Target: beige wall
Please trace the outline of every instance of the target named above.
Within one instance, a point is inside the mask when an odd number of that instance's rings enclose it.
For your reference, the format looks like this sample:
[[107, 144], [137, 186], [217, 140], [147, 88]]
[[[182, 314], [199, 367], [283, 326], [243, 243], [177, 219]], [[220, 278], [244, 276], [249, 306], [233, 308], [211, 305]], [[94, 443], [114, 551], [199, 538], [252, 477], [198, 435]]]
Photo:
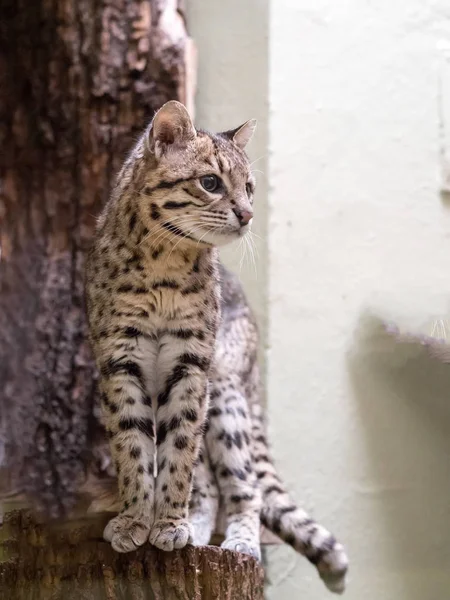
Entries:
[[[252, 149], [253, 158], [264, 157], [256, 166], [270, 175], [260, 183], [256, 225], [265, 242], [260, 250], [258, 279], [246, 268], [242, 275], [268, 336], [267, 389], [271, 436], [278, 465], [295, 498], [335, 532], [347, 546], [352, 563], [347, 599], [352, 600], [446, 600], [450, 595], [450, 369], [427, 358], [424, 350], [410, 346], [395, 347], [372, 326], [364, 327], [356, 344], [354, 335], [363, 312], [370, 307], [376, 315], [393, 319], [405, 328], [431, 332], [433, 321], [450, 316], [450, 217], [446, 193], [439, 197], [450, 135], [450, 64], [444, 59], [450, 45], [450, 4], [445, 0], [400, 0], [393, 2], [362, 0], [273, 0], [269, 18], [267, 1], [190, 0], [190, 29], [198, 44], [200, 63], [197, 113], [199, 124], [216, 129], [256, 115], [261, 124]], [[330, 596], [306, 561], [285, 547], [271, 551], [269, 598], [275, 600], [324, 599]]]
[[196, 122], [198, 126], [213, 131], [218, 131], [230, 129], [251, 118], [256, 118], [258, 122], [257, 130], [248, 149], [257, 182], [257, 191], [255, 199], [254, 240], [253, 259], [251, 250], [237, 245], [225, 248], [222, 254], [227, 265], [240, 274], [248, 295], [257, 315], [261, 331], [261, 362], [264, 368], [267, 304], [266, 295], [267, 279], [267, 219], [268, 107], [268, 0], [230, 0], [226, 2], [219, 0], [189, 0], [188, 5], [189, 31], [198, 48], [198, 66], [196, 112]]
[[[450, 115], [450, 68], [443, 59], [443, 49], [450, 41], [450, 4], [445, 0], [399, 0], [395, 2], [360, 0], [277, 0], [271, 3], [270, 36], [270, 92], [269, 301], [268, 401], [276, 458], [296, 498], [300, 499], [346, 543], [351, 558], [351, 579], [346, 599], [359, 600], [442, 600], [450, 598], [450, 369], [430, 362], [417, 350], [408, 361], [404, 349], [375, 352], [375, 333], [369, 329], [357, 349], [351, 339], [363, 310], [368, 306], [411, 327], [426, 324], [428, 318], [448, 315], [450, 292], [450, 212], [439, 196], [442, 126], [440, 113]], [[304, 561], [286, 549], [276, 550], [271, 571], [273, 600], [322, 599], [328, 595]], [[347, 349], [354, 348], [352, 361], [346, 357]]]

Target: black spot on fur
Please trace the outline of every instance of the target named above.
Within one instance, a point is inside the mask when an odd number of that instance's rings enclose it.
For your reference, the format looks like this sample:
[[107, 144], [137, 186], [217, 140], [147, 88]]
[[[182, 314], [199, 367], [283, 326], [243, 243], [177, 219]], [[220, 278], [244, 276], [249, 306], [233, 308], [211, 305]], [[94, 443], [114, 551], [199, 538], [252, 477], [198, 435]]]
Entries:
[[184, 296], [192, 294], [196, 294], [200, 292], [204, 289], [204, 286], [198, 282], [195, 282], [195, 283], [181, 290], [181, 294]]
[[153, 249], [152, 256], [153, 260], [157, 260], [159, 256], [160, 256], [164, 249], [164, 247], [160, 245], [159, 247], [154, 250]]
[[128, 293], [132, 291], [133, 290], [133, 286], [129, 284], [125, 284], [120, 286], [119, 287], [117, 290], [118, 293]]
[[141, 448], [139, 447], [132, 447], [130, 451], [130, 457], [134, 459], [136, 459], [140, 457], [142, 452]]
[[153, 283], [152, 288], [155, 289], [165, 288], [170, 289], [177, 289], [179, 288], [178, 284], [174, 281], [169, 279], [164, 279]]
[[239, 469], [234, 469], [233, 472], [234, 475], [239, 479], [243, 481], [244, 481], [247, 479], [247, 475], [246, 474], [243, 470]]
[[155, 220], [159, 219], [160, 215], [159, 209], [155, 203], [152, 203], [150, 209], [150, 214], [152, 219]]
[[[204, 200], [204, 194], [203, 196], [200, 192], [197, 194], [189, 189], [188, 187], [182, 187], [183, 191], [192, 197], [202, 201]], [[199, 205], [197, 204], [196, 204], [197, 206]]]
[[283, 489], [280, 486], [276, 485], [271, 485], [273, 486], [269, 486], [265, 491], [264, 489], [264, 494], [265, 496], [270, 494], [274, 492], [281, 494], [285, 493]]
[[191, 338], [195, 335], [193, 330], [189, 329], [179, 329], [177, 330], [170, 330], [167, 332], [171, 335], [180, 339], [184, 339], [186, 340]]
[[181, 414], [182, 418], [183, 418], [191, 422], [196, 422], [198, 419], [198, 414], [196, 410], [192, 408], [188, 409], [184, 409]]
[[153, 437], [153, 421], [150, 419], [143, 419], [128, 417], [129, 418], [124, 418], [119, 421], [119, 428], [123, 431], [131, 430], [136, 429], [149, 436], [149, 437]]
[[109, 359], [101, 368], [101, 372], [104, 377], [107, 378], [112, 375], [123, 373], [127, 374], [138, 379], [141, 384], [142, 382], [142, 372], [140, 366], [136, 363], [132, 361], [128, 360], [118, 359]]
[[164, 180], [160, 182], [153, 188], [152, 187], [152, 191], [158, 189], [171, 189], [181, 183], [189, 182], [190, 181], [194, 179], [196, 179], [196, 177], [191, 177], [187, 178], [179, 178], [175, 180], [171, 181], [168, 181]]
[[210, 362], [208, 359], [192, 353], [184, 353], [179, 357], [180, 362], [186, 365], [190, 365], [195, 366], [199, 368], [203, 371], [205, 371], [209, 368]]
[[271, 462], [268, 455], [266, 454], [258, 454], [253, 457], [253, 459], [255, 463], [260, 462], [264, 462], [269, 463]]
[[293, 512], [298, 509], [297, 508], [295, 505], [291, 505], [280, 508], [278, 511], [278, 513], [280, 517], [291, 512]]
[[269, 524], [269, 528], [277, 535], [281, 535], [280, 534], [282, 530], [280, 521], [278, 519], [274, 519], [274, 520], [270, 526]]
[[254, 498], [253, 494], [246, 493], [244, 494], [239, 494], [231, 495], [230, 497], [230, 501], [234, 503], [239, 503], [245, 501], [250, 501], [254, 499]]
[[173, 416], [169, 422], [168, 426], [168, 430], [173, 431], [179, 428], [181, 424], [182, 420], [180, 416]]
[[174, 234], [174, 235], [195, 241], [198, 241], [175, 225], [169, 222], [163, 222], [161, 225], [167, 230]]
[[132, 233], [135, 227], [137, 219], [136, 213], [133, 212], [130, 218], [129, 223], [129, 232]]
[[171, 210], [173, 209], [184, 208], [193, 204], [189, 201], [180, 202], [174, 201], [168, 201], [164, 203], [163, 208]]
[[136, 327], [133, 327], [129, 326], [124, 329], [124, 335], [129, 338], [135, 338], [142, 334], [141, 333]]
[[175, 440], [174, 445], [177, 449], [182, 450], [184, 450], [188, 445], [188, 438], [185, 436], [177, 436]]
[[[214, 417], [219, 416], [222, 414], [222, 410], [218, 407], [211, 407], [208, 413], [209, 417]], [[212, 399], [212, 395], [211, 393], [211, 397]]]
[[176, 365], [167, 380], [165, 388], [158, 396], [158, 406], [162, 406], [166, 404], [169, 400], [171, 391], [173, 387], [179, 383], [187, 374], [187, 368], [183, 365]]
[[197, 256], [194, 263], [192, 270], [192, 272], [197, 273], [199, 272], [200, 266], [200, 256]]
[[157, 428], [157, 444], [160, 444], [164, 442], [166, 438], [168, 430], [167, 428], [167, 424], [163, 421], [161, 422], [160, 422]]

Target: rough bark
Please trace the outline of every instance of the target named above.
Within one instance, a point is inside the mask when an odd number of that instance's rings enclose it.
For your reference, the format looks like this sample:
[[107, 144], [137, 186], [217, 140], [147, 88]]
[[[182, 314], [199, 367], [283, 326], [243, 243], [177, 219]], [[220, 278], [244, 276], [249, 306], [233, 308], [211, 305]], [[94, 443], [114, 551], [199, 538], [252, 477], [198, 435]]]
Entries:
[[254, 559], [240, 554], [211, 547], [197, 548], [189, 547], [181, 551], [166, 553], [148, 546], [134, 553], [123, 555], [114, 552], [101, 538], [101, 532], [106, 520], [98, 516], [92, 521], [85, 520], [66, 524], [62, 526], [44, 526], [34, 521], [29, 513], [17, 511], [9, 514], [0, 531], [0, 598], [11, 600], [245, 600], [263, 600], [263, 569]]
[[0, 465], [4, 466], [0, 487], [26, 492], [30, 498], [53, 516], [60, 516], [73, 506], [78, 488], [88, 466], [94, 438], [100, 431], [93, 417], [95, 405], [95, 372], [86, 340], [82, 277], [85, 251], [91, 238], [96, 213], [107, 198], [114, 177], [130, 145], [161, 104], [170, 99], [178, 99], [192, 106], [193, 48], [186, 31], [181, 4], [175, 0], [0, 0], [0, 287]]

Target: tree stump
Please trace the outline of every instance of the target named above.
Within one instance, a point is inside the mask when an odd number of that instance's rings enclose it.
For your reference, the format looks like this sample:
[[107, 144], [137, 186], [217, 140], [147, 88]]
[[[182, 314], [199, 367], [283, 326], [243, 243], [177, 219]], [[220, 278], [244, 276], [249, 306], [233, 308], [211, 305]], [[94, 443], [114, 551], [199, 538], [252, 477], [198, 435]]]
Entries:
[[99, 514], [93, 519], [85, 519], [52, 526], [39, 524], [27, 511], [14, 511], [9, 513], [0, 529], [0, 598], [10, 600], [263, 600], [263, 569], [253, 558], [237, 553], [211, 546], [199, 548], [189, 547], [183, 550], [167, 553], [148, 546], [129, 554], [117, 554], [102, 539], [102, 530], [109, 516]]

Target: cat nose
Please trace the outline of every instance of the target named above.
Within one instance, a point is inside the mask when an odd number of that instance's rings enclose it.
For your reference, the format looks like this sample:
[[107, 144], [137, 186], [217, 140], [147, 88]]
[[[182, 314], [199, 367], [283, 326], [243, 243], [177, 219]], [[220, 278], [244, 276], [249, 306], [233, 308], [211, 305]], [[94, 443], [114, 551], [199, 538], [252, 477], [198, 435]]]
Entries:
[[241, 209], [235, 207], [233, 210], [234, 213], [237, 217], [241, 226], [245, 226], [249, 223], [253, 216], [253, 212], [249, 210]]

